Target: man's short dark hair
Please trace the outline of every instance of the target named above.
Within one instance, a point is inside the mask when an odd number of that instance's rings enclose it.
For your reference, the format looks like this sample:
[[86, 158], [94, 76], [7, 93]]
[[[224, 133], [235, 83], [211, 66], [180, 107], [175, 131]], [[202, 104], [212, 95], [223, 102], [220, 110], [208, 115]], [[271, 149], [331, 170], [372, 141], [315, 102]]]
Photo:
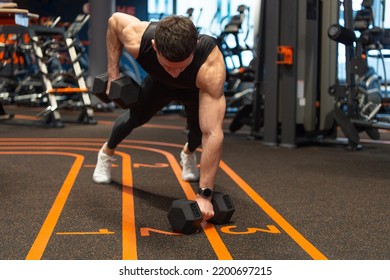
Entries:
[[170, 16], [161, 20], [157, 25], [155, 31], [155, 38], [154, 38], [157, 50], [163, 57], [172, 62], [178, 62], [183, 61], [189, 57], [190, 55], [194, 53], [197, 43], [198, 39], [198, 35], [196, 27], [190, 19], [183, 16]]

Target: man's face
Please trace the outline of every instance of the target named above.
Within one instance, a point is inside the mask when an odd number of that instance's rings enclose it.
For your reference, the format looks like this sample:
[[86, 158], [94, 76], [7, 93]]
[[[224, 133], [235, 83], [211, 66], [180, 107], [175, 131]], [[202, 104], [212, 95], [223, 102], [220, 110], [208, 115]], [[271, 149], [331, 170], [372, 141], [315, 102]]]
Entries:
[[177, 78], [180, 74], [180, 73], [184, 71], [186, 67], [188, 67], [191, 63], [193, 59], [193, 55], [192, 55], [183, 61], [179, 62], [172, 62], [163, 57], [162, 55], [157, 52], [157, 57], [160, 64], [164, 69], [166, 71], [174, 78]]
[[191, 63], [193, 59], [193, 55], [190, 55], [189, 57], [182, 61], [178, 62], [172, 62], [168, 60], [160, 54], [156, 47], [155, 41], [153, 39], [152, 41], [152, 45], [157, 54], [157, 58], [160, 64], [164, 69], [167, 72], [174, 78], [177, 78], [180, 74], [180, 73], [184, 71], [186, 67], [188, 67]]

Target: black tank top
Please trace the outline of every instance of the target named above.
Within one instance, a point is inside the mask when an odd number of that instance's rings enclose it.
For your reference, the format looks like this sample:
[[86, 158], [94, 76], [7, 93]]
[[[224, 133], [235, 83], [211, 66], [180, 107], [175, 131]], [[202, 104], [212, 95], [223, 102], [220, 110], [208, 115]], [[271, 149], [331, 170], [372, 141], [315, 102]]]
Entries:
[[184, 93], [195, 93], [199, 91], [196, 85], [196, 77], [199, 70], [202, 65], [206, 60], [208, 56], [217, 44], [215, 38], [207, 35], [200, 35], [198, 44], [195, 51], [193, 60], [189, 66], [176, 78], [174, 78], [165, 71], [158, 61], [156, 53], [152, 46], [151, 40], [154, 38], [155, 29], [157, 22], [151, 22], [144, 32], [141, 40], [140, 49], [137, 61], [142, 68], [148, 73], [151, 78], [160, 82], [170, 89]]

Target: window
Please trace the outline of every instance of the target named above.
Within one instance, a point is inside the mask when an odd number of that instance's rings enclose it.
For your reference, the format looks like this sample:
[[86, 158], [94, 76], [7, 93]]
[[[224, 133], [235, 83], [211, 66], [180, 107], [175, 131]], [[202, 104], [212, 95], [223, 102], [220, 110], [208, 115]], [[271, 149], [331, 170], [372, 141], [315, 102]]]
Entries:
[[[148, 0], [148, 6], [149, 20], [154, 21], [174, 13], [180, 15], [191, 16], [200, 33], [215, 36], [219, 36], [231, 18], [239, 13], [237, 10], [240, 5], [244, 5], [249, 8], [245, 11], [245, 17], [241, 30], [238, 35], [240, 46], [253, 48], [254, 39], [253, 36], [253, 26], [255, 10], [259, 6], [252, 0], [198, 0], [194, 1], [184, 0], [176, 0], [175, 4], [173, 0]], [[244, 51], [242, 54], [243, 64], [247, 66], [253, 57], [253, 53], [250, 51]], [[235, 38], [230, 35], [226, 37], [226, 41], [229, 47], [233, 47], [236, 45]], [[234, 57], [227, 67], [234, 68], [238, 63], [238, 58]]]
[[148, 20], [151, 21], [157, 21], [162, 18], [168, 15], [173, 14], [173, 0], [148, 0]]

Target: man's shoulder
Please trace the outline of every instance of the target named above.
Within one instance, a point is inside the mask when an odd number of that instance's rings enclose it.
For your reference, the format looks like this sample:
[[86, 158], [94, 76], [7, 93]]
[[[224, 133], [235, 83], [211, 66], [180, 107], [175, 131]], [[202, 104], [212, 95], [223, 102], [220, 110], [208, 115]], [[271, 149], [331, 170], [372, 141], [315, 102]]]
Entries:
[[133, 30], [138, 34], [144, 34], [147, 29], [151, 26], [151, 22], [144, 21], [140, 21], [138, 22], [134, 22], [132, 25]]
[[214, 37], [204, 34], [200, 35], [199, 34], [198, 40], [197, 49], [195, 53], [197, 55], [199, 55], [205, 58], [209, 56], [214, 49], [218, 44]]
[[214, 46], [213, 50], [212, 50], [199, 70], [197, 76], [197, 86], [202, 90], [211, 92], [214, 91], [220, 91], [224, 83], [225, 79], [226, 69], [222, 54], [219, 49], [218, 46]]

